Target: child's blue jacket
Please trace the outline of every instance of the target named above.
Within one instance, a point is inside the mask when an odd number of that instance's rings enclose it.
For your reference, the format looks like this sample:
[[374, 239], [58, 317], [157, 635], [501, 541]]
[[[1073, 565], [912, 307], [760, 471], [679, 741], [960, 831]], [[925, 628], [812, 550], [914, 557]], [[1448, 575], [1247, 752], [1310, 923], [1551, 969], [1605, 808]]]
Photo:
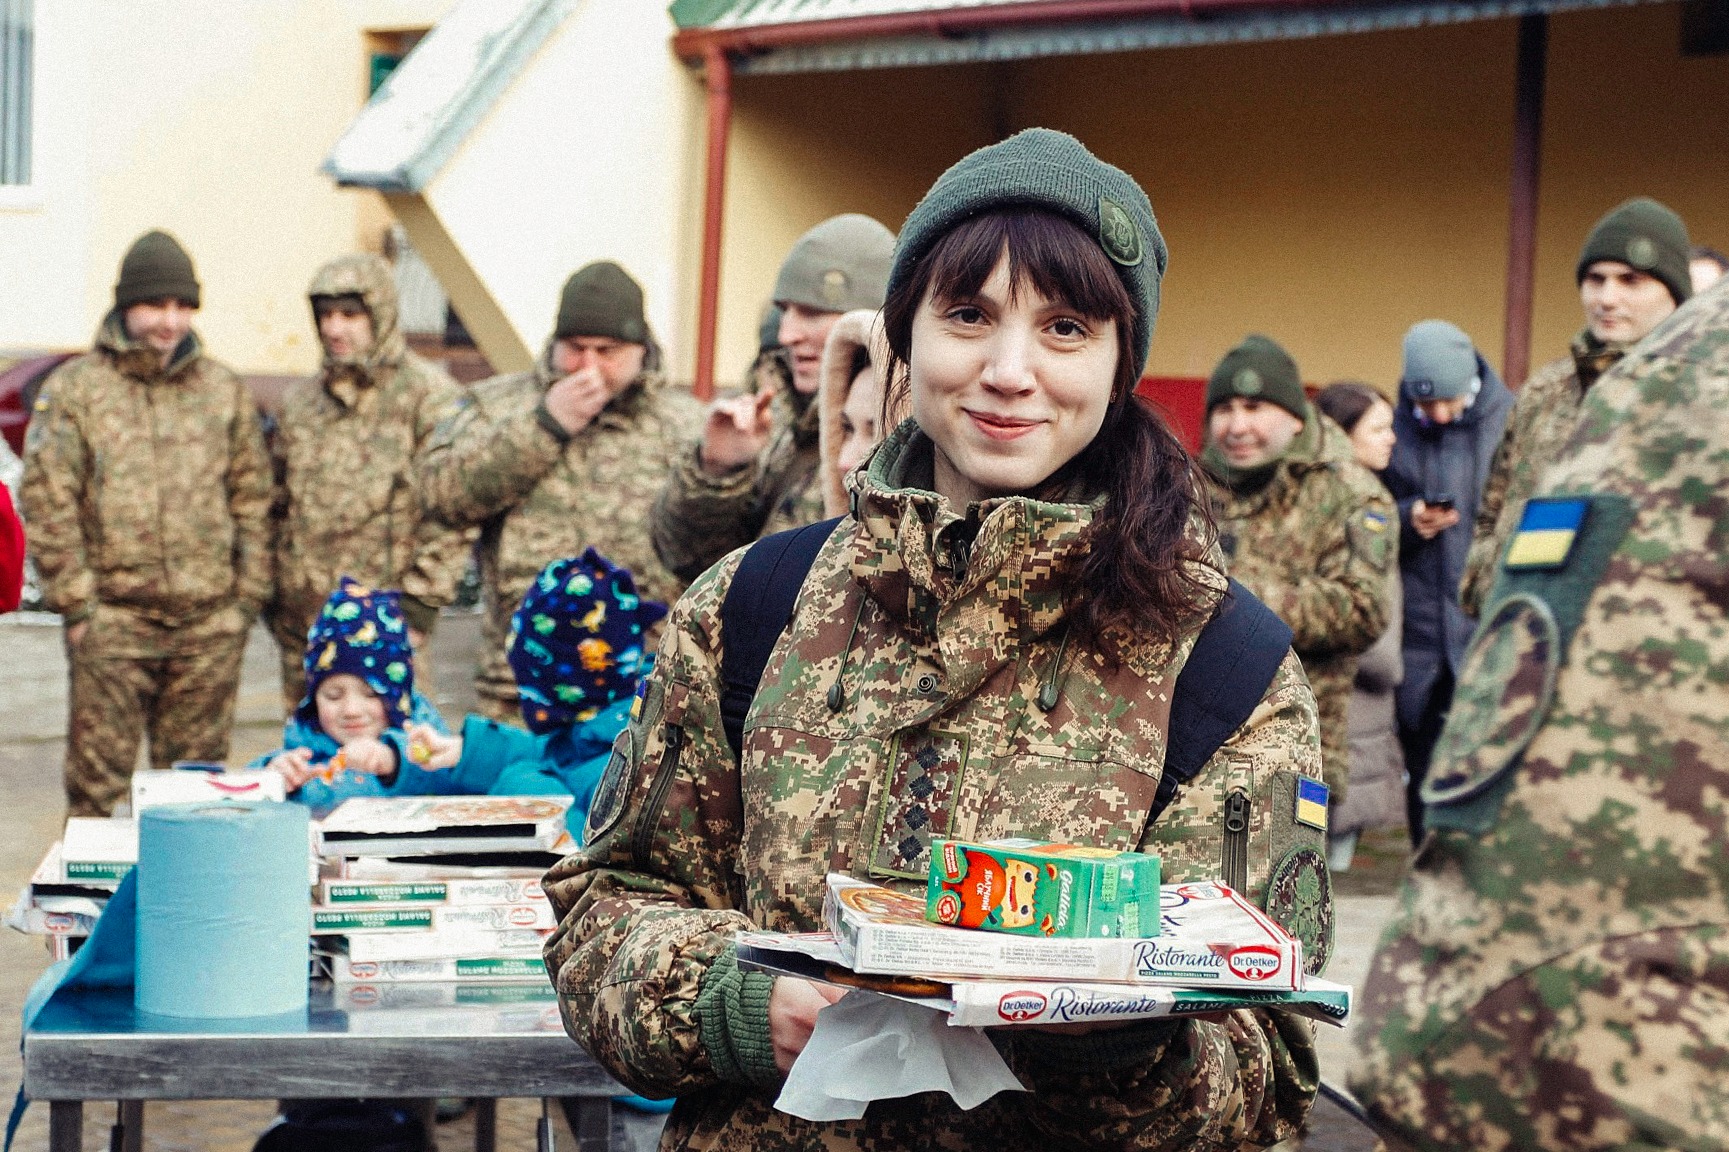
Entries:
[[[446, 794], [464, 792], [451, 778], [451, 773], [423, 770], [408, 757], [406, 733], [393, 727], [378, 737], [397, 754], [398, 772], [388, 786], [375, 776], [346, 769], [336, 772], [329, 781], [314, 777], [288, 796], [290, 800], [324, 811], [350, 798]], [[313, 753], [313, 764], [326, 764], [341, 747], [321, 729], [291, 716], [285, 725], [283, 747], [258, 757], [247, 767], [262, 768], [283, 751], [308, 747]], [[449, 731], [435, 706], [417, 690], [413, 694], [412, 722], [428, 724], [443, 734]]]
[[567, 815], [567, 827], [580, 843], [593, 793], [605, 768], [613, 742], [629, 724], [633, 697], [627, 697], [605, 708], [592, 719], [540, 736], [475, 715], [468, 716], [462, 724], [463, 756], [447, 774], [453, 777], [451, 791], [500, 795], [571, 795], [576, 799]]

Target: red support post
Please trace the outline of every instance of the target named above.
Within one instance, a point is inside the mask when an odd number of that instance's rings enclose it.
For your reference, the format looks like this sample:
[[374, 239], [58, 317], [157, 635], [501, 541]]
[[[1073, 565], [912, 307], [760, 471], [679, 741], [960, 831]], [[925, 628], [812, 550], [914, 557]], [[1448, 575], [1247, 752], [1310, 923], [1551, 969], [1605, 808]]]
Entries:
[[714, 388], [722, 232], [728, 143], [731, 117], [731, 63], [725, 50], [711, 43], [705, 50], [705, 84], [707, 92], [706, 173], [697, 341], [697, 361], [693, 392], [703, 401], [713, 398]]
[[1510, 207], [1503, 366], [1503, 375], [1508, 386], [1518, 389], [1529, 373], [1532, 330], [1537, 217], [1546, 68], [1548, 15], [1539, 13], [1522, 16], [1518, 30], [1513, 149], [1510, 185]]

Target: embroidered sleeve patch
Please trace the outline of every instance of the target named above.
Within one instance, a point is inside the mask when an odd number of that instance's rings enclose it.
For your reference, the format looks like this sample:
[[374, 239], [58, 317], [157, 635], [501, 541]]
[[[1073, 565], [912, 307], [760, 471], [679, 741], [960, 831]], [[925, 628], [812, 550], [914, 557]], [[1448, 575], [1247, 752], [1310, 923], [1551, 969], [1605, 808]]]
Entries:
[[1521, 592], [1501, 601], [1485, 620], [1466, 655], [1447, 722], [1436, 746], [1433, 764], [1419, 791], [1425, 804], [1437, 806], [1456, 804], [1482, 792], [1516, 762], [1543, 722], [1552, 700], [1561, 657], [1561, 642], [1554, 614], [1543, 600]]
[[1330, 876], [1322, 850], [1312, 845], [1300, 845], [1291, 849], [1273, 868], [1264, 905], [1266, 913], [1302, 944], [1304, 969], [1308, 975], [1321, 975], [1330, 959], [1334, 936], [1334, 918]]
[[1583, 525], [1590, 506], [1590, 500], [1579, 498], [1533, 498], [1526, 503], [1517, 529], [1509, 545], [1504, 564], [1508, 571], [1556, 569], [1566, 565]]

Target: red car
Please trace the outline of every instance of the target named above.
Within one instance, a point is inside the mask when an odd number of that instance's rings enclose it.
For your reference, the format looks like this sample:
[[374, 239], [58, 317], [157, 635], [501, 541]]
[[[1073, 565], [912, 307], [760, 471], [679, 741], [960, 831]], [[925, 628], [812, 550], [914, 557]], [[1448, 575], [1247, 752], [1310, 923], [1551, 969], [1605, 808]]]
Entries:
[[78, 354], [74, 351], [44, 354], [26, 354], [21, 357], [0, 357], [0, 411], [0, 432], [14, 452], [22, 455], [25, 431], [40, 384], [60, 364]]

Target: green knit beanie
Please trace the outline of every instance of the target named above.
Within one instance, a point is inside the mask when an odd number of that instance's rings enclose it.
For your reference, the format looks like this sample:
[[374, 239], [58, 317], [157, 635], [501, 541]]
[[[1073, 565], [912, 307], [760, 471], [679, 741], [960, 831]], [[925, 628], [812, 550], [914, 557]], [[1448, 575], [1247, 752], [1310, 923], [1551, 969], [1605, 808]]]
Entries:
[[894, 234], [873, 218], [858, 214], [845, 214], [828, 219], [806, 232], [794, 245], [780, 268], [772, 299], [777, 306], [797, 304], [823, 312], [843, 312], [863, 308], [880, 309], [895, 242]]
[[600, 261], [585, 266], [571, 276], [563, 288], [553, 338], [598, 337], [645, 345], [649, 342], [649, 331], [644, 312], [643, 293], [639, 284], [617, 264], [610, 261]]
[[1669, 208], [1653, 199], [1641, 197], [1624, 202], [1599, 220], [1587, 238], [1576, 269], [1576, 283], [1582, 283], [1588, 268], [1597, 261], [1612, 261], [1624, 263], [1661, 281], [1666, 286], [1677, 305], [1685, 303], [1692, 293], [1689, 259], [1691, 245], [1684, 222]]
[[1209, 413], [1219, 404], [1238, 397], [1274, 403], [1306, 422], [1309, 418], [1309, 407], [1296, 364], [1290, 355], [1276, 342], [1262, 335], [1250, 335], [1225, 355], [1210, 377], [1206, 392], [1206, 406]]
[[196, 278], [191, 258], [175, 238], [164, 231], [152, 230], [139, 237], [130, 248], [123, 259], [115, 289], [115, 306], [124, 309], [134, 304], [166, 298], [178, 299], [193, 308], [200, 307], [200, 285]]
[[1036, 127], [969, 154], [940, 176], [904, 223], [888, 285], [889, 296], [905, 290], [921, 260], [948, 231], [966, 219], [997, 207], [1023, 206], [1051, 211], [1070, 219], [1098, 241], [1138, 306], [1132, 342], [1139, 364], [1145, 364], [1159, 304], [1160, 281], [1167, 265], [1167, 250], [1146, 194], [1129, 174], [1096, 158], [1073, 135]]

